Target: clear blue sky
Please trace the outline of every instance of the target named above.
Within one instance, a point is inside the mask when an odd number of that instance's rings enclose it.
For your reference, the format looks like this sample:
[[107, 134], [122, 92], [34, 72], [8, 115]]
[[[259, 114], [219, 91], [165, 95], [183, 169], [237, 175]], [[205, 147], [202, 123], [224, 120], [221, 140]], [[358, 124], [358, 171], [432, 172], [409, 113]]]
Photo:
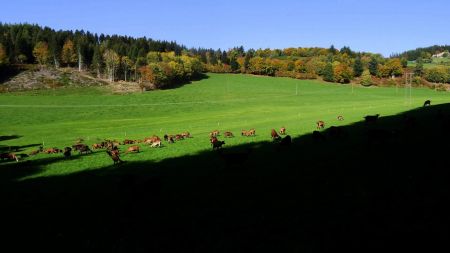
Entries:
[[172, 0], [149, 1], [139, 0], [118, 1], [114, 0], [58, 0], [4, 0], [0, 5], [0, 22], [9, 23], [29, 22], [57, 29], [82, 29], [97, 33], [128, 35], [136, 37], [145, 36], [156, 39], [173, 40], [190, 47], [201, 47], [226, 49], [242, 45], [246, 48], [268, 48], [305, 47], [315, 46], [328, 47], [333, 43], [337, 49], [346, 45], [357, 51], [367, 51], [381, 53], [387, 56], [394, 52], [400, 52], [410, 49], [438, 44], [450, 44], [450, 1], [444, 0], [281, 0], [274, 1], [254, 0], [194, 0], [190, 1]]

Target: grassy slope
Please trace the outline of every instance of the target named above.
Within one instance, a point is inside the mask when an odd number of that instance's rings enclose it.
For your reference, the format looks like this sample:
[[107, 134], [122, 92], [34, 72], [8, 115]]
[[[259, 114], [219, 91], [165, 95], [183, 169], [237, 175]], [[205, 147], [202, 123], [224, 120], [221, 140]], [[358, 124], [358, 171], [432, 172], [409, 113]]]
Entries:
[[[83, 137], [89, 145], [105, 138], [122, 140], [126, 138], [139, 139], [155, 134], [161, 136], [167, 133], [191, 132], [194, 138], [171, 145], [166, 144], [163, 149], [151, 149], [145, 146], [142, 153], [124, 156], [124, 160], [131, 161], [155, 160], [195, 153], [210, 148], [208, 134], [213, 129], [229, 130], [239, 135], [241, 129], [257, 128], [257, 137], [253, 138], [238, 137], [226, 140], [227, 146], [259, 141], [268, 140], [271, 127], [277, 129], [284, 125], [293, 137], [313, 131], [317, 120], [324, 120], [327, 125], [342, 125], [361, 120], [363, 115], [379, 113], [384, 116], [398, 113], [411, 108], [405, 105], [404, 91], [391, 88], [355, 88], [352, 95], [350, 86], [325, 84], [314, 81], [303, 81], [281, 78], [260, 77], [244, 75], [230, 75], [210, 74], [209, 78], [178, 89], [150, 92], [142, 94], [114, 95], [100, 89], [72, 90], [68, 89], [4, 94], [0, 95], [0, 115], [3, 120], [0, 124], [0, 135], [18, 135], [23, 137], [14, 140], [4, 141], [2, 145], [24, 145], [44, 143], [46, 147], [62, 147], [72, 145], [76, 138]], [[89, 169], [99, 168], [109, 164], [111, 160], [103, 151], [90, 156], [82, 157], [76, 161], [64, 161], [47, 166], [46, 170], [34, 176], [64, 174]], [[413, 89], [412, 107], [421, 106], [424, 100], [431, 99], [434, 104], [448, 102], [448, 94], [435, 92], [427, 89]], [[345, 121], [339, 123], [336, 119], [336, 115], [344, 115]], [[30, 159], [40, 159], [45, 155], [39, 155]], [[296, 85], [298, 85], [299, 95], [295, 96]], [[34, 148], [29, 148], [24, 151], [28, 153]]]
[[[162, 126], [171, 123], [174, 131], [181, 131], [190, 117], [206, 118], [197, 122], [194, 138], [157, 150], [146, 149], [142, 154], [124, 157], [128, 162], [115, 167], [103, 152], [66, 160], [59, 156], [37, 156], [32, 162], [2, 163], [0, 173], [0, 196], [4, 221], [4, 248], [9, 244], [19, 251], [27, 247], [79, 252], [251, 252], [255, 250], [275, 252], [335, 252], [339, 249], [353, 249], [357, 252], [424, 249], [448, 248], [448, 227], [449, 166], [447, 144], [449, 140], [450, 104], [422, 108], [406, 113], [416, 119], [416, 124], [405, 125], [403, 115], [382, 117], [377, 124], [349, 123], [368, 113], [394, 114], [411, 108], [403, 106], [403, 94], [392, 89], [356, 89], [353, 96], [350, 88], [291, 80], [245, 76], [211, 75], [210, 79], [176, 90], [127, 96], [91, 95], [40, 97], [39, 103], [75, 103], [82, 100], [86, 103], [126, 103], [130, 97], [143, 101], [170, 93], [169, 99], [189, 101], [206, 100], [204, 96], [226, 99], [226, 83], [236, 85], [243, 82], [260, 88], [258, 93], [244, 87], [237, 87], [246, 93], [234, 94], [234, 99], [244, 98], [248, 93], [261, 98], [247, 101], [191, 105], [160, 107], [145, 117], [147, 110], [136, 108], [127, 114], [112, 112], [125, 118], [142, 117], [146, 134], [153, 129], [152, 116], [161, 118], [164, 110], [171, 113]], [[333, 125], [337, 110], [343, 111], [346, 136], [315, 142], [309, 134], [296, 138], [290, 148], [283, 149], [272, 142], [263, 142], [251, 147], [252, 151], [246, 160], [227, 166], [217, 152], [202, 152], [189, 156], [182, 155], [210, 147], [206, 136], [222, 113], [231, 114], [242, 112], [250, 125], [257, 126], [258, 140], [269, 140], [267, 130], [274, 125], [286, 124], [289, 134], [311, 132], [318, 116]], [[4, 122], [1, 134], [22, 133], [22, 138], [7, 140], [2, 136], [0, 144], [29, 144], [40, 139], [39, 131], [46, 129], [28, 118], [32, 112], [19, 117], [33, 122], [20, 126], [21, 132]], [[70, 142], [79, 127], [68, 123], [74, 120], [92, 122], [84, 123], [85, 130], [109, 136], [107, 128], [96, 130], [94, 119], [65, 113], [59, 112], [67, 119], [66, 124], [54, 122], [67, 130], [54, 137], [54, 144]], [[414, 89], [414, 107], [420, 106], [423, 99], [431, 98], [433, 103], [446, 102], [447, 93]], [[368, 141], [365, 130], [379, 129], [398, 130], [395, 136]], [[263, 91], [285, 96], [283, 86], [293, 89], [298, 81], [302, 96], [267, 98]], [[241, 154], [247, 146], [225, 149], [226, 154]], [[171, 155], [180, 156], [159, 162], [143, 161]], [[120, 125], [107, 115], [100, 115], [97, 119]], [[251, 142], [248, 138], [238, 137], [228, 142]], [[19, 96], [23, 104], [32, 102], [33, 97]], [[194, 96], [205, 83], [203, 96]], [[290, 118], [290, 114], [299, 112], [301, 118]], [[86, 170], [90, 163], [99, 170]], [[8, 95], [6, 100], [12, 103], [14, 98]], [[34, 177], [27, 180], [15, 181], [25, 177]], [[268, 113], [257, 107], [268, 108]]]

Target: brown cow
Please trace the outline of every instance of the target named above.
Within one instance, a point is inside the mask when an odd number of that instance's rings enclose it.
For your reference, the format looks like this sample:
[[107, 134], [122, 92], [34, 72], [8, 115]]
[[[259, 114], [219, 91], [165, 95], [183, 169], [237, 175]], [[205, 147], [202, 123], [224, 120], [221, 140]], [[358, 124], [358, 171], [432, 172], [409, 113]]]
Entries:
[[273, 140], [277, 140], [281, 138], [280, 137], [276, 131], [274, 130], [276, 129], [272, 129], [271, 132], [271, 137]]
[[64, 149], [64, 153], [63, 153], [66, 158], [70, 157], [71, 155], [71, 151], [73, 150], [69, 147], [65, 147]]
[[160, 141], [156, 141], [151, 144], [151, 147], [161, 147], [161, 141], [159, 140]]
[[215, 137], [219, 136], [220, 133], [219, 130], [215, 130], [210, 133], [210, 137]]
[[316, 122], [317, 128], [318, 129], [322, 129], [326, 126], [325, 125], [324, 121], [320, 120]]
[[283, 126], [280, 130], [280, 135], [286, 135], [286, 128], [284, 127]]
[[44, 151], [46, 152], [45, 153], [50, 154], [54, 153], [52, 154], [60, 153], [63, 151], [57, 148], [50, 148]]
[[221, 148], [225, 143], [224, 141], [217, 141], [219, 140], [216, 141], [212, 143], [213, 149], [214, 150]]
[[150, 137], [146, 137], [144, 140], [145, 145], [146, 144], [150, 144], [149, 145], [155, 142], [159, 142], [158, 141], [160, 142], [161, 140], [158, 136], [154, 135]]
[[3, 153], [1, 154], [0, 155], [0, 159], [5, 160], [3, 159], [12, 160], [16, 160], [17, 163], [19, 160], [18, 158], [15, 154], [11, 153]]
[[96, 150], [94, 149], [100, 149], [104, 147], [104, 145], [102, 144], [101, 144], [96, 143], [92, 144], [92, 149]]
[[224, 132], [224, 137], [229, 138], [234, 137], [233, 133], [229, 131], [225, 131], [227, 132]]
[[339, 115], [337, 118], [338, 121], [343, 121], [344, 119], [342, 115]]
[[186, 132], [181, 133], [181, 134], [183, 137], [184, 138], [191, 138], [191, 137], [190, 133], [186, 131]]
[[140, 150], [139, 146], [135, 145], [133, 146], [128, 147], [127, 151], [125, 152], [126, 154], [130, 152], [135, 152], [139, 153], [140, 151]]
[[106, 150], [106, 151], [113, 161], [114, 164], [124, 162], [120, 159], [118, 150]]
[[78, 150], [80, 154], [86, 153], [84, 154], [92, 153], [92, 150], [86, 145], [83, 146], [78, 149]]
[[137, 141], [133, 140], [125, 139], [123, 142], [123, 145], [133, 144]]

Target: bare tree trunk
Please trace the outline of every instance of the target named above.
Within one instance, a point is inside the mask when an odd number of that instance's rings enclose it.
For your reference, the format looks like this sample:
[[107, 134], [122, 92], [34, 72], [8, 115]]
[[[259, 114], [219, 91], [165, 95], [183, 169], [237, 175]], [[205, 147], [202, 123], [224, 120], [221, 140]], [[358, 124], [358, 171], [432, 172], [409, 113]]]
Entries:
[[82, 66], [81, 51], [80, 47], [79, 49], [78, 47], [78, 71], [81, 72]]
[[127, 80], [127, 71], [126, 69], [124, 73], [125, 75], [125, 83]]
[[59, 62], [56, 57], [55, 55], [54, 58], [54, 62], [55, 68], [59, 69], [57, 68], [59, 68]]

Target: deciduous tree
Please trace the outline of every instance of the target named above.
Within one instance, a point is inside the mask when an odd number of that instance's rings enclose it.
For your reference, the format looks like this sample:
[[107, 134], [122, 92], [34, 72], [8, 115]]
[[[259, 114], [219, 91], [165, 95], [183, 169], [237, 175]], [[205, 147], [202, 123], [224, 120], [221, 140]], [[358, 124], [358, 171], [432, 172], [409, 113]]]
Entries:
[[33, 50], [33, 56], [35, 57], [39, 64], [41, 68], [48, 63], [48, 62], [50, 55], [48, 47], [48, 44], [45, 42], [41, 41], [37, 43]]

